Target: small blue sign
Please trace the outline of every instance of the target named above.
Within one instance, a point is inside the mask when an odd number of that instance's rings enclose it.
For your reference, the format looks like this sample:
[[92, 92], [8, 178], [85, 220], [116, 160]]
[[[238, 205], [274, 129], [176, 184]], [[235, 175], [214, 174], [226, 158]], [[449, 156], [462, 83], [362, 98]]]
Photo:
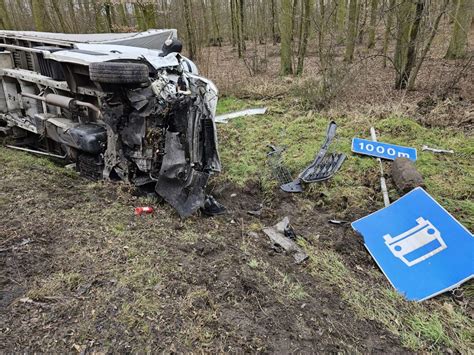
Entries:
[[384, 159], [395, 160], [396, 158], [403, 157], [407, 158], [415, 162], [417, 158], [417, 150], [414, 148], [395, 145], [357, 138], [353, 138], [352, 143], [352, 151], [356, 153], [382, 158]]
[[455, 219], [422, 188], [416, 188], [389, 206], [352, 223], [352, 227], [364, 237], [366, 247], [395, 289], [410, 300], [422, 301], [456, 287], [474, 276], [474, 236]]

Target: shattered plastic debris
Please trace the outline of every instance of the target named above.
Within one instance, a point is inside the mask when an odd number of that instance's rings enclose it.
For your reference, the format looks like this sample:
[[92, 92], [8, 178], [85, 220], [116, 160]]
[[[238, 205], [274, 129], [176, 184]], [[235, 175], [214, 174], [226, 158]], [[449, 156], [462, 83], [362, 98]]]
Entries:
[[342, 225], [348, 223], [348, 221], [345, 221], [333, 219], [328, 221], [330, 222], [329, 223], [337, 225]]
[[345, 159], [345, 154], [341, 153], [330, 153], [323, 158], [321, 162], [313, 167], [309, 170], [302, 176], [302, 180], [307, 183], [322, 181], [330, 178], [339, 168], [342, 164]]
[[275, 226], [271, 227], [264, 228], [263, 231], [270, 239], [274, 245], [277, 245], [284, 249], [287, 253], [292, 254], [296, 264], [298, 264], [302, 262], [308, 258], [308, 256], [290, 237], [294, 238], [295, 234], [289, 223], [289, 219], [286, 215], [283, 220], [276, 224]]
[[251, 210], [249, 210], [246, 212], [250, 215], [255, 216], [261, 216], [263, 208], [263, 204], [260, 204], [257, 209]]
[[227, 210], [224, 205], [223, 205], [216, 200], [212, 195], [207, 195], [205, 200], [204, 205], [201, 209], [202, 213], [208, 216], [213, 216], [225, 214]]
[[423, 145], [422, 147], [422, 151], [429, 151], [435, 153], [441, 153], [454, 154], [454, 150], [449, 150], [437, 148], [433, 148], [426, 145]]
[[266, 107], [262, 108], [255, 108], [238, 111], [233, 112], [216, 116], [215, 118], [215, 122], [218, 123], [228, 123], [228, 120], [240, 117], [258, 115], [262, 115], [266, 113], [267, 109]]

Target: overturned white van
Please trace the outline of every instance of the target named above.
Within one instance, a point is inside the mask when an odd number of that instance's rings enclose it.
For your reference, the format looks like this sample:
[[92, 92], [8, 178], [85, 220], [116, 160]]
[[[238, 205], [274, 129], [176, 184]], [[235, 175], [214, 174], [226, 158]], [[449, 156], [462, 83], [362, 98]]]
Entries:
[[143, 33], [79, 35], [12, 31], [0, 31], [0, 130], [11, 138], [12, 146], [37, 153], [61, 157], [76, 163], [77, 170], [84, 176], [91, 178], [120, 179], [142, 187], [150, 187], [174, 207], [182, 217], [188, 216], [204, 205], [206, 185], [210, 174], [221, 171], [214, 118], [218, 91], [212, 82], [200, 76], [194, 63], [180, 54], [182, 46], [176, 38], [176, 30], [151, 30]]

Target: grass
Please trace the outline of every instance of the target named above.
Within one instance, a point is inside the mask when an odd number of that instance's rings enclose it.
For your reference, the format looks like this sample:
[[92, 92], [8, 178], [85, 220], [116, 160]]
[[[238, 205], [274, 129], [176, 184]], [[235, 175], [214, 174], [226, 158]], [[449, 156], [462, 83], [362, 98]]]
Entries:
[[26, 166], [33, 170], [46, 172], [49, 174], [56, 174], [62, 176], [67, 176], [71, 178], [79, 178], [79, 175], [73, 170], [66, 169], [61, 165], [61, 161], [47, 158], [31, 154], [26, 153], [22, 153], [15, 151], [19, 154], [8, 154], [8, 151], [12, 152], [14, 151], [10, 149], [4, 148], [5, 152], [1, 156], [2, 162], [5, 164], [9, 164], [10, 167], [15, 168], [19, 170], [24, 168]]
[[[322, 207], [327, 207], [341, 214], [351, 215], [356, 210], [374, 210], [383, 206], [379, 185], [379, 167], [375, 159], [351, 154], [351, 141], [353, 137], [370, 138], [369, 129], [371, 125], [375, 126], [380, 141], [414, 147], [419, 151], [416, 166], [424, 177], [428, 192], [469, 229], [474, 228], [474, 192], [468, 186], [474, 186], [474, 173], [472, 169], [472, 158], [474, 154], [474, 139], [458, 131], [433, 128], [425, 128], [409, 117], [392, 116], [376, 120], [359, 117], [340, 117], [336, 119], [338, 126], [337, 137], [331, 148], [335, 151], [346, 153], [347, 158], [340, 171], [332, 179], [325, 183], [310, 185], [304, 196], [315, 201]], [[269, 192], [276, 186], [270, 175], [266, 162], [267, 144], [273, 144], [286, 147], [284, 158], [286, 164], [294, 176], [313, 160], [324, 139], [329, 119], [313, 112], [303, 113], [296, 108], [286, 107], [280, 102], [268, 102], [263, 105], [270, 107], [267, 115], [237, 118], [226, 124], [218, 125], [221, 156], [223, 163], [223, 177], [243, 186], [250, 180], [260, 180]], [[421, 148], [424, 144], [452, 149], [457, 153], [451, 155], [443, 155], [422, 151]], [[222, 104], [224, 108], [245, 106], [242, 101], [226, 97]], [[393, 201], [401, 196], [390, 183], [390, 196]], [[390, 171], [390, 162], [383, 162], [387, 175]]]
[[253, 269], [257, 269], [259, 266], [259, 261], [253, 258], [248, 262], [249, 267]]
[[[338, 215], [350, 217], [362, 210], [366, 213], [384, 207], [379, 188], [379, 168], [375, 159], [351, 154], [351, 139], [355, 137], [370, 138], [369, 128], [373, 125], [377, 129], [379, 141], [414, 147], [419, 151], [416, 166], [424, 177], [427, 191], [462, 223], [469, 229], [474, 228], [474, 201], [473, 197], [474, 175], [472, 160], [474, 153], [474, 139], [458, 131], [424, 127], [409, 117], [391, 116], [375, 120], [362, 117], [337, 117], [338, 133], [332, 148], [347, 155], [347, 159], [339, 173], [326, 183], [311, 185], [303, 195], [306, 200], [331, 210]], [[403, 345], [412, 350], [424, 350], [439, 351], [444, 346], [466, 353], [474, 346], [474, 327], [471, 319], [458, 307], [448, 300], [440, 301], [432, 300], [421, 303], [407, 302], [393, 290], [380, 272], [371, 271], [375, 284], [379, 285], [376, 289], [368, 288], [364, 281], [345, 265], [340, 255], [333, 251], [304, 245], [310, 257], [309, 270], [313, 275], [325, 278], [328, 283], [338, 286], [343, 297], [361, 318], [376, 320], [401, 339]], [[329, 119], [313, 112], [305, 113], [277, 102], [268, 102], [269, 112], [263, 116], [245, 117], [232, 120], [229, 124], [218, 126], [224, 170], [223, 177], [243, 186], [250, 180], [260, 180], [269, 194], [276, 187], [266, 166], [267, 143], [287, 147], [283, 157], [294, 176], [312, 161], [324, 138]], [[454, 155], [440, 155], [422, 151], [423, 144], [455, 150]], [[227, 98], [221, 103], [222, 107], [240, 108], [246, 105], [241, 101]], [[290, 286], [287, 297], [304, 298], [305, 292], [297, 286]], [[393, 185], [389, 184], [391, 201], [401, 197]], [[384, 170], [389, 173], [391, 164], [384, 161]], [[467, 286], [465, 292], [472, 293], [472, 286]], [[251, 267], [257, 267], [257, 262], [251, 260]]]
[[49, 297], [54, 297], [59, 294], [66, 293], [73, 290], [77, 288], [79, 284], [83, 281], [83, 277], [80, 273], [74, 272], [61, 272], [50, 275], [50, 277], [42, 282], [33, 289], [28, 292], [28, 297], [34, 300], [38, 300], [40, 301]]
[[250, 107], [250, 104], [246, 101], [242, 100], [232, 97], [224, 97], [219, 100], [216, 114], [223, 114], [244, 109]]

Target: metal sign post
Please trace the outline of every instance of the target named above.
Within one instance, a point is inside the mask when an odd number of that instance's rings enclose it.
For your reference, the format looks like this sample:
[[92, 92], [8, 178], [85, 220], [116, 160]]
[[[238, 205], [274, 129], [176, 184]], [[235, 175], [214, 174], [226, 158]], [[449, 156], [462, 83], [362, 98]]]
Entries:
[[[386, 184], [386, 181], [384, 176], [383, 165], [381, 159], [382, 158], [377, 158], [378, 161], [380, 166], [380, 172], [381, 176], [380, 179], [381, 189], [383, 196], [384, 204], [386, 208], [390, 205], [390, 201]], [[372, 141], [377, 142], [376, 132], [373, 126], [370, 129]]]

